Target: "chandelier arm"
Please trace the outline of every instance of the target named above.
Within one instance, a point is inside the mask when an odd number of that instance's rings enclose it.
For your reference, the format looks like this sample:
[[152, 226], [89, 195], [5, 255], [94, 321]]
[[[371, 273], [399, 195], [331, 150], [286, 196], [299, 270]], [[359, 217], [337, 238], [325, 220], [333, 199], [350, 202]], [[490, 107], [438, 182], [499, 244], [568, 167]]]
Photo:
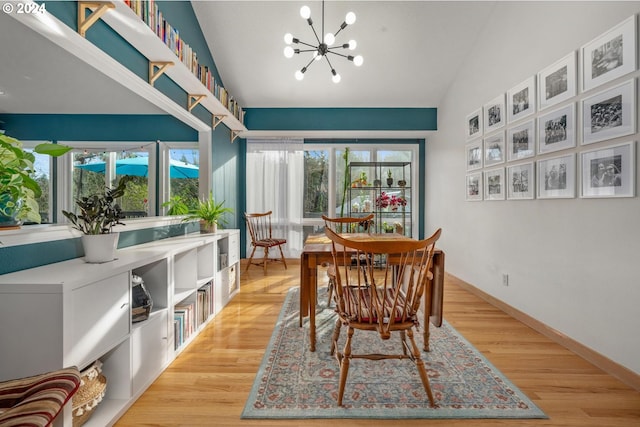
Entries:
[[346, 59], [351, 60], [348, 55], [345, 55], [337, 52], [331, 51], [326, 52], [329, 53], [346, 58]]
[[312, 58], [310, 62], [304, 67], [302, 68], [307, 69], [309, 68], [311, 64], [315, 62], [315, 58]]
[[[328, 55], [324, 55], [324, 57], [326, 60], [331, 70], [333, 71], [334, 69], [328, 57]], [[333, 53], [332, 51], [331, 53]]]
[[316, 51], [318, 47], [313, 45], [299, 40], [298, 43], [299, 44], [301, 44], [315, 49]]

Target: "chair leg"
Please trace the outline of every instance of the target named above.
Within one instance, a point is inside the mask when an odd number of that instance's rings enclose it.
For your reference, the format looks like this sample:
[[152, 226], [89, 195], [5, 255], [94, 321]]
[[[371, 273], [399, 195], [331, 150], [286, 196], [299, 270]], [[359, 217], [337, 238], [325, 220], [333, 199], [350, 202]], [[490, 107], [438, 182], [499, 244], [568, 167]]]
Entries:
[[342, 321], [338, 318], [336, 321], [333, 334], [332, 336], [332, 340], [330, 354], [333, 356], [337, 347], [337, 343], [339, 338], [342, 325]]
[[335, 285], [333, 277], [329, 277], [328, 286], [328, 292], [327, 307], [331, 307], [331, 304], [334, 288]]
[[264, 247], [264, 251], [263, 266], [263, 271], [266, 276], [267, 270], [267, 265], [269, 248], [268, 247]]
[[414, 340], [414, 334], [412, 329], [408, 329], [406, 333], [410, 341], [415, 364], [417, 366], [423, 385], [428, 396], [431, 407], [436, 407], [433, 395], [430, 386], [425, 366], [423, 361], [421, 358], [420, 351]]
[[282, 246], [283, 245], [278, 245], [279, 251], [280, 249], [281, 259], [284, 265], [285, 269], [287, 269], [286, 261], [283, 253]]
[[340, 360], [340, 375], [338, 397], [338, 406], [342, 406], [342, 402], [348, 373], [351, 355], [351, 340], [354, 333], [354, 329], [349, 326], [344, 351]]
[[246, 267], [245, 272], [248, 271], [249, 268], [252, 263], [253, 257], [257, 248], [256, 246], [253, 246], [253, 250], [252, 251]]

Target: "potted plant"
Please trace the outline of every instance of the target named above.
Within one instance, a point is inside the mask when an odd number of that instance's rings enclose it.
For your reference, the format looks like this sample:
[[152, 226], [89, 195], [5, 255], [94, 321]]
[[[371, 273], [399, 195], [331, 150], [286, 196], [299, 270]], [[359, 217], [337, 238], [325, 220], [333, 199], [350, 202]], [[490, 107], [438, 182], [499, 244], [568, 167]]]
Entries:
[[201, 233], [216, 233], [218, 222], [225, 223], [227, 222], [221, 216], [226, 213], [233, 213], [233, 209], [223, 206], [225, 202], [216, 203], [211, 192], [207, 198], [202, 197], [195, 209], [192, 209], [189, 213], [182, 221], [187, 221], [197, 219], [200, 221], [200, 229]]
[[390, 168], [387, 173], [387, 179], [386, 181], [388, 186], [391, 187], [393, 183], [393, 181], [392, 172]]
[[189, 207], [182, 196], [178, 195], [174, 195], [167, 201], [162, 204], [162, 207], [168, 207], [167, 215], [172, 216], [189, 214]]
[[[36, 199], [41, 196], [41, 190], [37, 182], [33, 178], [35, 157], [32, 152], [24, 151], [22, 141], [0, 133], [0, 228], [18, 228], [24, 220], [40, 223], [41, 219]], [[54, 156], [59, 156], [69, 151], [72, 148], [62, 145], [47, 143], [37, 145], [34, 150], [38, 153]]]
[[106, 188], [104, 194], [98, 194], [77, 198], [75, 202], [79, 209], [79, 214], [62, 210], [63, 215], [72, 223], [72, 227], [83, 233], [82, 240], [86, 262], [95, 263], [107, 262], [115, 259], [115, 252], [118, 243], [119, 233], [113, 231], [114, 225], [126, 225], [120, 221], [122, 217], [122, 211], [116, 200], [124, 195], [127, 183], [131, 180], [132, 176], [123, 176], [115, 188]]

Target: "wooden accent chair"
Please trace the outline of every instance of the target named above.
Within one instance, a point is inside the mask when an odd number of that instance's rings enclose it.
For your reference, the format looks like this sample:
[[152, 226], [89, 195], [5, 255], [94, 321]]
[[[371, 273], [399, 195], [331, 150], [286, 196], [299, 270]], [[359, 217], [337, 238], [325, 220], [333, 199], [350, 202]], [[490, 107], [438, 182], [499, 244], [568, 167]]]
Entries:
[[[251, 240], [251, 244], [253, 248], [245, 271], [248, 270], [251, 264], [262, 265], [265, 275], [267, 271], [267, 262], [282, 261], [286, 270], [286, 261], [281, 247], [288, 241], [285, 239], [272, 237], [272, 226], [271, 224], [272, 210], [265, 213], [245, 213], [244, 217], [248, 227]], [[258, 247], [262, 248], [264, 253], [263, 260], [259, 262], [253, 262], [254, 253]], [[268, 258], [269, 248], [277, 247], [280, 252], [280, 259]]]
[[79, 389], [81, 381], [81, 374], [75, 366], [29, 377], [0, 382], [0, 426], [50, 426], [65, 405]]
[[[332, 218], [322, 215], [326, 227], [327, 227], [339, 234], [352, 233], [371, 233], [374, 225], [374, 214], [370, 214], [364, 217], [342, 217]], [[327, 267], [328, 285], [328, 300], [327, 305], [330, 306], [332, 301], [334, 286], [335, 288], [335, 268], [333, 264], [325, 264], [322, 266]]]
[[[336, 311], [338, 315], [332, 339], [331, 353], [335, 355], [340, 367], [339, 389], [337, 402], [341, 407], [351, 358], [361, 358], [375, 360], [409, 358], [415, 363], [431, 406], [436, 407], [420, 350], [415, 342], [413, 328], [419, 325], [419, 309], [425, 292], [431, 293], [432, 263], [435, 244], [441, 233], [441, 228], [424, 241], [408, 240], [352, 238], [339, 235], [327, 227], [325, 231], [332, 242], [332, 256], [336, 271]], [[356, 330], [377, 332], [382, 340], [388, 340], [394, 332], [398, 332], [402, 346], [402, 354], [387, 354], [375, 353], [375, 349], [365, 354], [352, 354], [352, 338]], [[342, 352], [336, 348], [342, 326], [347, 328], [346, 341]], [[354, 254], [358, 268], [350, 268]], [[362, 276], [365, 271], [368, 277], [368, 285]]]

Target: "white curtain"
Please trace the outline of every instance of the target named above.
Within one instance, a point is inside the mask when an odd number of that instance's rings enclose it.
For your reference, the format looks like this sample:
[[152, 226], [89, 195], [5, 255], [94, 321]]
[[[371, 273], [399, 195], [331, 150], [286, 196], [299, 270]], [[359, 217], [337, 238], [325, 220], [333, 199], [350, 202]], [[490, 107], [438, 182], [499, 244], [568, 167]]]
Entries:
[[[303, 245], [303, 231], [302, 227], [303, 209], [304, 174], [304, 152], [302, 139], [288, 139], [270, 140], [247, 139], [246, 168], [246, 211], [254, 213], [272, 211], [272, 224], [274, 237], [282, 237], [288, 240], [283, 249], [286, 258], [299, 258]], [[251, 254], [250, 239], [247, 240], [247, 253]]]

